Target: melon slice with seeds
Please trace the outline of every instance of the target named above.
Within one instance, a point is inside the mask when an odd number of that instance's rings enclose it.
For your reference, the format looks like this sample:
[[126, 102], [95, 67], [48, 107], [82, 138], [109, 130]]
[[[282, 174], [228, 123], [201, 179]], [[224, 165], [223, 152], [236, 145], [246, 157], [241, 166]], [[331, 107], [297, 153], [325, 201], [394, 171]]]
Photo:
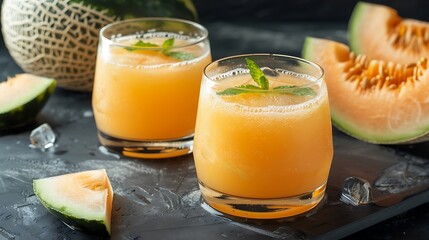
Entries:
[[347, 46], [338, 42], [315, 38], [307, 38], [304, 44], [302, 57], [320, 64], [325, 71], [325, 78], [328, 89], [332, 121], [337, 128], [358, 139], [369, 142], [384, 144], [394, 144], [427, 141], [429, 134], [429, 62], [424, 58], [414, 63], [405, 65], [393, 62], [387, 62], [380, 60], [370, 59], [366, 56], [352, 53]]
[[359, 2], [355, 7], [349, 21], [349, 26], [348, 31], [351, 50], [358, 54], [364, 54], [369, 58], [378, 60], [389, 61], [406, 65], [420, 60], [421, 57], [429, 57], [429, 22], [422, 21], [414, 19], [406, 19], [401, 17], [395, 9], [383, 5], [363, 2]]

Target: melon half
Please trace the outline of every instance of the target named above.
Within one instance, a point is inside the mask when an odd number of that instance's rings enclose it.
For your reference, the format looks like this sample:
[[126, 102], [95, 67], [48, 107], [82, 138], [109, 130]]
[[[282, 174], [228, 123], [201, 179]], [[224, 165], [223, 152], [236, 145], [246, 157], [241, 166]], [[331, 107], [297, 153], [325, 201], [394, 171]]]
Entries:
[[101, 169], [68, 174], [57, 176], [34, 180], [33, 185], [34, 191], [36, 195], [45, 207], [53, 214], [61, 218], [62, 221], [72, 228], [100, 235], [110, 235], [111, 231], [111, 213], [113, 197], [113, 191], [106, 172], [104, 169]]
[[389, 7], [377, 4], [363, 2], [359, 2], [355, 7], [351, 16], [348, 29], [350, 46], [353, 52], [359, 54], [363, 54], [372, 59], [376, 59], [386, 61], [392, 61], [396, 63], [407, 64], [418, 61], [422, 57], [429, 57], [429, 23], [413, 19], [404, 19], [398, 15], [397, 11]]
[[325, 69], [325, 78], [328, 88], [332, 121], [337, 128], [354, 137], [368, 142], [386, 144], [417, 142], [428, 140], [426, 136], [429, 131], [429, 77], [428, 64], [426, 59], [407, 65], [368, 59], [365, 55], [354, 55], [346, 45], [333, 41], [315, 38], [306, 38], [302, 54], [304, 58], [317, 63]]
[[59, 87], [72, 90], [83, 91], [92, 91], [98, 41], [98, 32], [104, 25], [123, 19], [143, 17], [165, 17], [187, 19], [197, 21], [197, 13], [192, 0], [67, 0], [3, 0], [1, 11], [1, 29], [5, 44], [11, 56], [15, 61], [25, 72], [56, 79]]

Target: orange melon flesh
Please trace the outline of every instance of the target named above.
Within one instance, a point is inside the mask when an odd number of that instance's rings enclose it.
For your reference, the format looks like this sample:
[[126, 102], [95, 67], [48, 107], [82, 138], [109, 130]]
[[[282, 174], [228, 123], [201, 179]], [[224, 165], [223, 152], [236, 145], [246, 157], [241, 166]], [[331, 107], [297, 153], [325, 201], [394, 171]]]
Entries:
[[417, 141], [423, 141], [427, 139], [422, 137], [429, 133], [429, 73], [426, 69], [418, 81], [410, 82], [405, 82], [396, 89], [392, 90], [385, 88], [366, 89], [365, 91], [357, 90], [356, 82], [346, 81], [345, 66], [349, 58], [350, 50], [346, 45], [332, 41], [314, 38], [306, 38], [302, 54], [304, 58], [317, 63], [325, 69], [325, 80], [327, 84], [330, 103], [332, 122], [336, 127], [354, 137], [368, 142], [385, 144], [404, 143], [412, 140]]
[[3, 113], [12, 110], [18, 106], [21, 106], [27, 103], [36, 98], [45, 90], [54, 83], [54, 80], [29, 74], [18, 74], [13, 78], [11, 78], [7, 81], [0, 83], [0, 113]]
[[64, 222], [75, 228], [89, 231], [101, 229], [105, 229], [110, 235], [111, 229], [111, 213], [113, 197], [113, 191], [106, 172], [104, 169], [101, 169], [68, 174], [40, 179], [34, 180], [34, 191], [43, 204], [47, 209], [63, 218]]
[[14, 128], [23, 126], [33, 121], [45, 104], [55, 89], [56, 81], [53, 79], [27, 74], [18, 74], [14, 77], [10, 78], [6, 81], [0, 83], [0, 131], [7, 130]]
[[[417, 61], [422, 57], [429, 57], [429, 23], [412, 19], [404, 19], [399, 16], [396, 10], [386, 6], [371, 3], [359, 2], [355, 7], [349, 22], [349, 34], [350, 48], [357, 54], [363, 54], [372, 59], [376, 59], [386, 61], [390, 61], [406, 65]], [[397, 32], [405, 38], [402, 41], [395, 38]], [[410, 29], [415, 29], [406, 33], [405, 28]]]

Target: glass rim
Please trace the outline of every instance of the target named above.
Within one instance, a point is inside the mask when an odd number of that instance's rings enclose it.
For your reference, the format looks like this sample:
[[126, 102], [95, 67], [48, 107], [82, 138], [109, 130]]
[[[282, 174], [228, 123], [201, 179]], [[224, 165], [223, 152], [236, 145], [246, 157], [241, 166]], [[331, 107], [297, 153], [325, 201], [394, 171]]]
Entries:
[[[309, 83], [303, 84], [296, 87], [303, 87], [310, 86], [321, 83], [324, 77], [325, 73], [324, 69], [319, 65], [315, 63], [308, 60], [302, 58], [289, 55], [280, 54], [260, 53], [255, 53], [253, 54], [243, 54], [230, 56], [222, 58], [212, 62], [206, 66], [203, 70], [203, 74], [206, 79], [213, 83], [217, 85], [228, 85], [220, 82], [207, 75], [208, 68], [220, 62], [225, 61], [232, 59], [237, 59], [241, 58], [243, 59], [247, 57], [255, 56], [264, 57], [273, 57], [271, 58], [277, 57], [285, 59], [293, 60], [299, 62], [307, 64], [315, 69], [319, 72], [319, 76], [309, 75], [315, 78], [315, 79]], [[257, 92], [261, 91], [266, 92], [274, 91], [273, 89], [249, 89], [249, 92]], [[233, 87], [228, 87], [231, 88], [240, 89]], [[275, 90], [276, 92], [280, 90]], [[284, 70], [288, 70], [287, 68]]]
[[164, 48], [162, 46], [158, 47], [131, 46], [131, 44], [125, 44], [116, 42], [103, 35], [105, 31], [110, 28], [118, 25], [131, 23], [135, 22], [150, 21], [156, 22], [157, 21], [167, 21], [181, 23], [189, 25], [194, 27], [201, 32], [201, 36], [197, 38], [197, 40], [190, 43], [169, 47], [169, 49], [174, 49], [187, 47], [196, 45], [208, 39], [208, 31], [205, 27], [198, 23], [188, 20], [176, 18], [162, 17], [143, 17], [139, 18], [135, 18], [122, 20], [113, 22], [106, 25], [100, 29], [99, 34], [100, 40], [107, 41], [108, 44], [120, 47], [132, 47], [136, 49], [141, 49], [160, 50]]

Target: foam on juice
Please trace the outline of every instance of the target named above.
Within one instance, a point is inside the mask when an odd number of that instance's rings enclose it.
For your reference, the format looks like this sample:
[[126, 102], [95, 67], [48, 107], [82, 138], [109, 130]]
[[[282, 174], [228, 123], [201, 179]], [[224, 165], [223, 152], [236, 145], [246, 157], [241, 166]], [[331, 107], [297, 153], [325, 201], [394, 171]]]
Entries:
[[[143, 35], [121, 36], [115, 36], [111, 39], [118, 44], [111, 48], [103, 50], [103, 55], [113, 64], [128, 68], [145, 69], [149, 69], [165, 67], [178, 67], [189, 64], [193, 64], [207, 57], [210, 52], [205, 50], [206, 46], [202, 43], [194, 44], [197, 39], [178, 34], [170, 33], [148, 33]], [[136, 48], [132, 50], [126, 49], [140, 41], [156, 44], [162, 46], [163, 42], [173, 37], [175, 40], [173, 48], [170, 51], [189, 53], [195, 56], [195, 58], [188, 60], [181, 60], [169, 57], [162, 53], [162, 47], [155, 47], [152, 48], [148, 47]]]
[[[302, 110], [309, 111], [312, 105], [317, 105], [327, 94], [326, 87], [322, 86], [321, 81], [309, 75], [295, 73], [284, 69], [274, 69], [274, 76], [266, 76], [270, 84], [270, 90], [253, 90], [248, 93], [243, 93], [235, 95], [219, 95], [216, 93], [232, 87], [251, 84], [257, 86], [249, 74], [249, 70], [240, 68], [221, 74], [215, 76], [211, 78], [212, 90], [211, 97], [217, 100], [211, 102], [214, 104], [222, 104], [224, 108], [230, 108], [236, 111], [242, 111], [255, 113], [270, 112], [292, 112]], [[302, 87], [310, 87], [318, 94], [315, 96], [298, 96], [290, 94], [281, 93], [272, 90], [273, 87], [292, 85]]]

